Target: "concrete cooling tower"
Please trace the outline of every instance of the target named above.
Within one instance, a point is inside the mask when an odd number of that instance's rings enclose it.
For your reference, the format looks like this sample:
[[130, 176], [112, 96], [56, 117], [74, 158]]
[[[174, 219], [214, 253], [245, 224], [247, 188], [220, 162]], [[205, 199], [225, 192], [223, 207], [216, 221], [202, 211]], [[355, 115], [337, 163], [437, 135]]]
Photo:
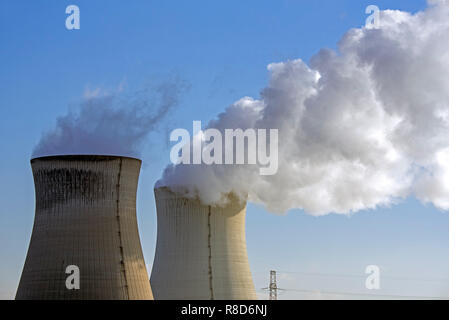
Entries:
[[199, 201], [183, 198], [163, 187], [155, 189], [157, 213], [157, 244], [153, 268], [151, 276], [151, 282], [156, 299], [228, 300], [252, 300], [257, 299], [248, 262], [245, 235], [245, 226], [246, 204], [239, 203], [236, 199], [224, 208], [202, 205]]
[[[15, 299], [153, 299], [139, 237], [136, 214], [136, 194], [141, 161], [137, 159], [112, 156], [78, 155], [35, 158], [31, 162], [35, 184], [36, 204], [34, 225], [26, 260]], [[76, 276], [75, 271], [66, 273], [67, 267], [73, 265], [79, 268], [79, 289], [66, 286], [67, 277]]]

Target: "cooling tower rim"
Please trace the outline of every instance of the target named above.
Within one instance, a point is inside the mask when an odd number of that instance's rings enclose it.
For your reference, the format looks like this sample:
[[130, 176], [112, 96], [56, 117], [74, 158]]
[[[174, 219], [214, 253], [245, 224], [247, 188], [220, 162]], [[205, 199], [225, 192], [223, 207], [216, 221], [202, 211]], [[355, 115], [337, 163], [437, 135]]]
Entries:
[[[191, 197], [184, 195], [181, 191], [177, 191], [173, 190], [167, 185], [156, 185], [153, 189], [155, 195], [158, 194], [167, 196], [171, 199], [180, 199], [192, 201], [195, 201], [204, 206], [208, 206], [214, 208], [225, 208], [228, 204], [206, 204], [202, 202], [198, 195]], [[231, 193], [227, 194], [230, 199], [231, 203], [235, 201], [245, 206], [246, 206], [249, 198], [243, 199], [239, 198], [237, 194]]]
[[33, 163], [37, 161], [49, 161], [53, 160], [76, 161], [107, 161], [119, 159], [127, 159], [137, 161], [141, 163], [143, 160], [136, 158], [127, 156], [111, 155], [107, 155], [85, 154], [71, 154], [69, 155], [54, 155], [35, 157], [30, 160], [30, 163]]

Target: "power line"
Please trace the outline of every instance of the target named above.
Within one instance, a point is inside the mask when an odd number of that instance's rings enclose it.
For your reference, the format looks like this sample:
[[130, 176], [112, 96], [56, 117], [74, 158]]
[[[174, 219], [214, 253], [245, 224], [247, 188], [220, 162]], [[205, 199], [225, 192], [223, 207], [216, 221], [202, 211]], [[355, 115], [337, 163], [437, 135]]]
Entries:
[[[278, 274], [297, 274], [307, 276], [325, 277], [348, 278], [365, 278], [367, 275], [353, 274], [341, 274], [321, 273], [307, 272], [285, 271], [277, 271]], [[418, 278], [406, 277], [396, 276], [382, 275], [382, 278], [390, 279], [395, 280], [412, 281], [435, 282], [449, 282], [449, 278]]]
[[296, 289], [282, 289], [285, 291], [289, 291], [305, 293], [323, 294], [328, 295], [335, 295], [358, 296], [366, 296], [384, 298], [392, 298], [415, 299], [449, 299], [446, 297], [442, 297], [420, 296], [408, 296], [404, 295], [382, 294], [377, 294], [361, 293], [349, 292], [327, 291], [316, 290]]
[[[397, 299], [429, 299], [433, 300], [440, 299], [449, 299], [449, 297], [423, 296], [404, 295], [386, 294], [377, 294], [354, 292], [332, 291], [313, 290], [307, 289], [281, 288], [277, 287], [276, 274], [298, 274], [308, 276], [342, 277], [361, 278], [365, 277], [365, 275], [348, 274], [336, 274], [314, 273], [303, 272], [287, 271], [278, 271], [270, 270], [270, 282], [269, 287], [261, 289], [263, 290], [269, 290], [269, 300], [277, 300], [278, 291], [285, 291], [307, 293], [328, 295], [370, 297]], [[449, 281], [449, 279], [439, 278], [441, 279], [434, 278], [432, 279], [399, 277], [391, 276], [383, 276], [390, 279], [404, 280], [436, 281], [440, 282]]]

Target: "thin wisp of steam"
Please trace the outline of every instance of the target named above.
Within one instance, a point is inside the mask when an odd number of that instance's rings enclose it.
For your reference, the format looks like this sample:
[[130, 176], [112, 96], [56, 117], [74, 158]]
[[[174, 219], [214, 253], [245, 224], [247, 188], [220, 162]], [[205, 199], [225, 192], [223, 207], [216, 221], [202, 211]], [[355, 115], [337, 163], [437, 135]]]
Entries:
[[58, 118], [54, 129], [43, 135], [33, 152], [33, 157], [52, 155], [77, 154], [95, 154], [140, 157], [142, 145], [146, 138], [178, 103], [180, 95], [186, 88], [185, 82], [177, 80], [160, 84], [154, 88], [150, 88], [127, 94], [119, 92], [101, 94], [96, 91], [85, 98], [75, 112], [72, 111]]

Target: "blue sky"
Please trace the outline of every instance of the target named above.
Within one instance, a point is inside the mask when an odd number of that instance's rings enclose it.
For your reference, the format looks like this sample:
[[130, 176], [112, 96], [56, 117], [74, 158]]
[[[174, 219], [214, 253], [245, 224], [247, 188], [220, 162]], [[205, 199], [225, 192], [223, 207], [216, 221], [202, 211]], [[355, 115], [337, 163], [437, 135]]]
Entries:
[[[0, 2], [0, 147], [3, 152], [0, 158], [0, 199], [2, 203], [0, 217], [0, 298], [9, 299], [14, 297], [25, 258], [32, 227], [34, 211], [34, 188], [29, 162], [32, 150], [44, 132], [54, 127], [56, 118], [78, 104], [87, 90], [114, 90], [121, 85], [133, 90], [178, 76], [190, 84], [190, 90], [183, 95], [180, 104], [147, 140], [142, 156], [144, 163], [140, 179], [138, 203], [139, 226], [146, 263], [152, 265], [156, 235], [156, 218], [152, 188], [169, 159], [168, 131], [180, 127], [190, 129], [193, 120], [202, 120], [204, 124], [233, 102], [244, 96], [258, 97], [268, 78], [266, 67], [269, 63], [299, 58], [306, 61], [322, 47], [333, 48], [346, 30], [363, 25], [366, 19], [365, 8], [369, 5], [414, 12], [427, 6], [424, 0], [371, 1], [299, 0], [263, 1], [84, 1], [19, 1], [5, 0]], [[347, 297], [316, 292], [348, 292], [368, 294], [416, 296], [449, 296], [449, 214], [410, 199], [395, 206], [357, 213], [349, 217], [337, 215], [318, 217], [309, 216], [298, 210], [283, 216], [269, 214], [260, 207], [250, 204], [248, 208], [247, 227], [248, 254], [257, 290], [268, 285], [269, 269], [280, 270], [279, 287], [306, 291], [284, 291], [279, 298]], [[381, 267], [381, 290], [368, 292], [364, 286], [364, 269], [370, 263]], [[65, 27], [65, 7], [70, 4], [78, 5], [81, 12], [81, 30], [68, 31]], [[265, 298], [267, 294], [259, 290], [260, 297]]]

